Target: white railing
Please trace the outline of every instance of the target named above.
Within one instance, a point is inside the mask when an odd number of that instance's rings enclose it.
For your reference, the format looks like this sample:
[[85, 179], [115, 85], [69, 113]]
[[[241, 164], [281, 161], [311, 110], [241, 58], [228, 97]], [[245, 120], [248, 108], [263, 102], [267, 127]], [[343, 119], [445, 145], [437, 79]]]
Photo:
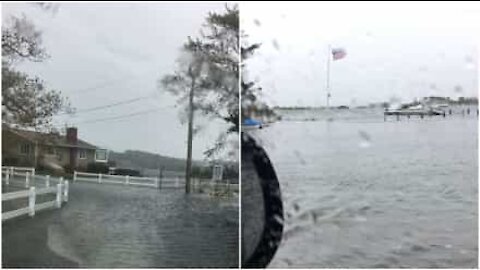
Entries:
[[[60, 183], [55, 186], [36, 189], [36, 187], [31, 187], [27, 190], [18, 191], [14, 192], [2, 193], [2, 202], [17, 199], [24, 198], [28, 198], [28, 206], [26, 207], [2, 213], [2, 221], [3, 221], [27, 214], [32, 217], [35, 215], [36, 211], [40, 211], [45, 209], [54, 208], [61, 208], [62, 202], [68, 202], [68, 195], [69, 185], [68, 181], [63, 182], [65, 183]], [[56, 200], [36, 204], [36, 195], [48, 194], [52, 193], [56, 194]]]
[[184, 188], [185, 186], [185, 180], [182, 176], [182, 178], [178, 177], [170, 177], [166, 178], [162, 178], [160, 181], [160, 188]]
[[2, 166], [2, 173], [7, 173], [7, 170], [10, 174], [19, 173], [24, 173], [28, 172], [32, 175], [35, 175], [35, 168], [31, 167], [24, 167], [6, 166]]
[[225, 181], [213, 181], [210, 179], [193, 179], [192, 183], [194, 191], [205, 192], [217, 190], [220, 190], [225, 191], [229, 193], [238, 193], [239, 191], [239, 184], [229, 183], [232, 182], [227, 180]]
[[101, 183], [120, 184], [125, 185], [142, 186], [159, 188], [159, 179], [154, 177], [140, 177], [125, 175], [118, 175], [100, 174], [80, 172], [74, 171], [73, 181], [83, 181]]
[[[142, 177], [117, 175], [101, 174], [89, 173], [74, 171], [73, 180], [74, 182], [79, 181], [92, 182], [102, 184], [100, 183], [105, 183], [123, 185], [128, 185], [152, 187], [161, 189], [168, 188], [176, 188], [181, 189], [185, 188], [185, 179], [182, 177], [170, 177], [166, 178], [148, 177]], [[203, 180], [192, 178], [192, 190], [225, 190], [231, 192], [238, 192], [239, 188], [238, 184], [233, 184], [228, 181], [215, 181], [203, 179]]]
[[44, 181], [40, 186], [50, 187], [50, 183], [53, 182], [61, 185], [64, 181], [63, 177], [58, 177], [54, 178], [49, 175], [38, 175], [32, 174], [29, 172], [22, 173], [13, 171], [15, 170], [7, 170], [1, 172], [5, 175], [2, 179], [7, 186], [14, 186], [19, 187], [20, 184], [21, 187], [28, 188], [32, 186], [37, 186], [37, 180]]

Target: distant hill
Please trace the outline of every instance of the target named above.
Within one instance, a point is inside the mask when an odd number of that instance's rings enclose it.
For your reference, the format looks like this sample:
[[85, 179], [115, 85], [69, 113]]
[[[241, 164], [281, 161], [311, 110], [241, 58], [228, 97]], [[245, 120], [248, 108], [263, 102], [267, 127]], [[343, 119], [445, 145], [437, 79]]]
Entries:
[[[122, 153], [113, 151], [109, 152], [109, 160], [114, 162], [116, 167], [122, 168], [137, 169], [137, 170], [144, 169], [157, 169], [162, 166], [165, 170], [172, 171], [180, 171], [184, 172], [185, 170], [186, 163], [185, 159], [175, 158], [147, 152], [135, 150], [128, 150]], [[209, 163], [202, 161], [193, 161], [193, 166], [205, 166]]]

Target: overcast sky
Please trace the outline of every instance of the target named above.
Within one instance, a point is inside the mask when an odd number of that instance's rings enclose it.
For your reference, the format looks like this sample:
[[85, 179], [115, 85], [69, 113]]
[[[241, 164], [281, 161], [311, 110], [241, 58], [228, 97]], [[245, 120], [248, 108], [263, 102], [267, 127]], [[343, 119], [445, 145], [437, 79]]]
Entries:
[[426, 3], [323, 3], [278, 3], [274, 5], [267, 3], [241, 3], [241, 23], [250, 43], [263, 43], [258, 52], [247, 64], [249, 78], [258, 81], [265, 91], [264, 98], [272, 105], [295, 106], [326, 106], [326, 62], [328, 44], [346, 49], [347, 54], [345, 58], [331, 63], [331, 105], [363, 105], [373, 102], [393, 100], [409, 101], [417, 97], [435, 95], [456, 97], [461, 96], [477, 96], [477, 45], [480, 32], [480, 9], [478, 4]]
[[[188, 36], [198, 36], [202, 25], [209, 11], [223, 11], [224, 3], [148, 3], [140, 4], [126, 3], [104, 4], [86, 3], [62, 3], [56, 13], [44, 12], [30, 4], [10, 4], [3, 4], [3, 21], [11, 14], [25, 14], [43, 33], [44, 44], [51, 58], [41, 63], [26, 63], [19, 68], [44, 79], [49, 87], [59, 90], [70, 99], [72, 104], [76, 109], [81, 110], [136, 98], [145, 98], [130, 104], [87, 113], [78, 113], [75, 118], [61, 117], [57, 122], [78, 125], [80, 138], [96, 145], [118, 151], [129, 149], [142, 150], [178, 157], [186, 157], [187, 126], [180, 124], [174, 98], [157, 90], [157, 81], [161, 76], [174, 71], [180, 47], [186, 40]], [[205, 129], [194, 138], [193, 158], [198, 159], [203, 158], [202, 152], [214, 142], [223, 123], [209, 121]], [[157, 111], [120, 120], [91, 123], [80, 123], [92, 120], [148, 111], [156, 108]], [[207, 123], [207, 121], [197, 118], [197, 123]]]

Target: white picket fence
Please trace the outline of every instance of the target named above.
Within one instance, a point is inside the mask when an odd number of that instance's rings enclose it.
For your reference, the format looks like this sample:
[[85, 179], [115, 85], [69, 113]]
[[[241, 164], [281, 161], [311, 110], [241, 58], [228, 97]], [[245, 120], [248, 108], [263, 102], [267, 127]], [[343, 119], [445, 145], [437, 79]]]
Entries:
[[[23, 208], [13, 210], [5, 212], [2, 212], [2, 222], [9, 219], [28, 214], [29, 216], [33, 217], [37, 211], [53, 208], [61, 208], [62, 202], [68, 202], [69, 184], [67, 180], [63, 182], [51, 187], [37, 188], [32, 186], [28, 190], [24, 190], [12, 192], [4, 193], [2, 195], [2, 202], [12, 200], [23, 198], [28, 198], [28, 206]], [[52, 201], [43, 202], [43, 203], [36, 204], [36, 199], [38, 195], [48, 194], [50, 193], [56, 194], [56, 199]]]
[[[166, 178], [148, 177], [139, 177], [131, 176], [89, 173], [74, 171], [73, 180], [74, 182], [79, 181], [96, 183], [101, 184], [105, 183], [109, 184], [126, 185], [136, 186], [153, 187], [159, 189], [171, 188], [178, 189], [185, 189], [185, 179], [182, 177], [170, 177]], [[220, 190], [224, 190], [235, 193], [239, 193], [239, 185], [230, 183], [229, 181], [213, 181], [209, 179], [200, 179], [192, 178], [192, 191]]]
[[35, 175], [35, 168], [31, 167], [22, 167], [6, 166], [2, 166], [2, 173], [8, 173], [11, 175], [15, 174], [16, 173], [30, 173], [31, 175]]
[[233, 193], [238, 193], [239, 191], [239, 186], [238, 184], [230, 183], [232, 181], [227, 180], [223, 181], [213, 181], [210, 179], [192, 179], [193, 190], [203, 192], [207, 191], [208, 192], [216, 190], [221, 190]]
[[11, 186], [28, 188], [34, 186], [50, 187], [51, 183], [63, 184], [64, 180], [63, 177], [52, 177], [49, 175], [36, 175], [31, 173], [31, 171], [25, 171], [24, 173], [13, 170], [7, 169], [9, 170], [2, 170], [2, 180], [7, 186]]
[[80, 172], [74, 171], [73, 182], [80, 181], [93, 182], [100, 183], [119, 184], [126, 185], [141, 186], [159, 188], [159, 179], [154, 177], [140, 177], [125, 175], [118, 175], [100, 174]]

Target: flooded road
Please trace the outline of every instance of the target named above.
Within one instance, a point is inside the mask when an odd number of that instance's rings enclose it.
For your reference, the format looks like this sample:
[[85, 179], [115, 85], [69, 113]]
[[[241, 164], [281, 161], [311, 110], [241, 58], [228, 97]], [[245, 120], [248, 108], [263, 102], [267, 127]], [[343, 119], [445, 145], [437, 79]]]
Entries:
[[4, 267], [78, 267], [101, 268], [155, 268], [166, 267], [170, 268], [193, 267], [238, 267], [238, 198], [226, 199], [219, 199], [197, 194], [186, 196], [183, 189], [169, 189], [159, 190], [151, 188], [131, 187], [77, 182], [71, 184], [69, 202], [60, 209], [48, 210], [37, 214], [34, 218], [24, 217], [4, 222], [2, 232], [2, 255]]
[[283, 114], [283, 121], [253, 132], [267, 150], [274, 165], [282, 188], [286, 221], [283, 242], [269, 267], [366, 268], [400, 268], [404, 267], [425, 268], [477, 268], [478, 254], [478, 133], [478, 115], [426, 118], [422, 120], [417, 118], [384, 121], [381, 112], [366, 112], [362, 115], [343, 112], [333, 115], [333, 121], [315, 121], [318, 115], [310, 112]]

